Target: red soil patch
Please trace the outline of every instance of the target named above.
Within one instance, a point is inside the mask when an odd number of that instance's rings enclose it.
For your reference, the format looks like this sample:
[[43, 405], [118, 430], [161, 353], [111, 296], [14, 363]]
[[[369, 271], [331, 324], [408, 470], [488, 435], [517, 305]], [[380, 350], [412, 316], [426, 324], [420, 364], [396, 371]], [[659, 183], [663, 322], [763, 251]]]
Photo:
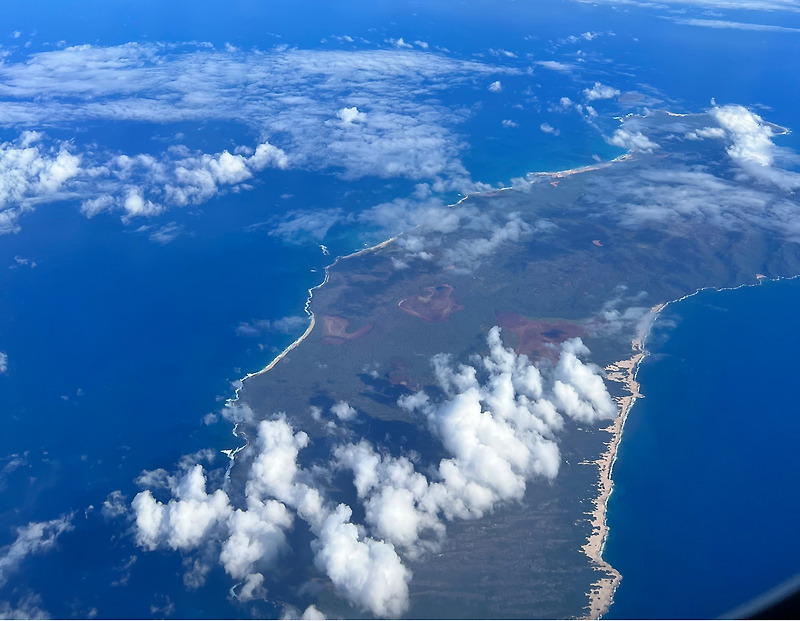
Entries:
[[401, 385], [414, 392], [419, 390], [419, 384], [410, 376], [409, 371], [411, 367], [410, 363], [398, 357], [394, 357], [390, 362], [392, 366], [392, 370], [388, 374], [388, 380], [391, 385]]
[[447, 321], [452, 313], [463, 310], [464, 306], [458, 304], [452, 296], [453, 288], [449, 283], [426, 288], [427, 294], [423, 295], [418, 294], [401, 300], [397, 305], [400, 309], [409, 314], [420, 318], [430, 323]]
[[573, 323], [562, 321], [552, 322], [532, 321], [516, 313], [508, 312], [495, 312], [499, 326], [512, 332], [518, 336], [520, 342], [514, 351], [518, 354], [525, 354], [532, 357], [545, 357], [557, 358], [558, 350], [550, 345], [557, 345], [568, 339], [584, 335], [583, 328]]
[[356, 339], [370, 332], [373, 327], [372, 324], [367, 325], [352, 333], [347, 332], [350, 321], [344, 318], [336, 316], [325, 315], [321, 317], [323, 336], [323, 343], [331, 345], [340, 345], [348, 341]]

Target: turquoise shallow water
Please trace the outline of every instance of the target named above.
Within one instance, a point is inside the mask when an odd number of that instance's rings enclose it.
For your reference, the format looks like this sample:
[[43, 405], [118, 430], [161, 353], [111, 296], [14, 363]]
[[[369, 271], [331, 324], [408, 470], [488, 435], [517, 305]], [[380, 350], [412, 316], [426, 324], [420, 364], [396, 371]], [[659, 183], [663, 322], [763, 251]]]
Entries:
[[800, 464], [794, 456], [799, 436], [797, 358], [800, 347], [800, 332], [797, 328], [800, 278], [721, 292], [708, 290], [668, 307], [658, 319], [647, 345], [651, 353], [640, 366], [639, 378], [645, 399], [637, 401], [628, 418], [613, 475], [615, 486], [609, 505], [610, 532], [605, 557], [624, 577], [607, 618], [711, 618], [719, 616], [800, 572], [800, 543], [796, 536], [796, 517], [800, 508], [797, 485], [800, 480]]

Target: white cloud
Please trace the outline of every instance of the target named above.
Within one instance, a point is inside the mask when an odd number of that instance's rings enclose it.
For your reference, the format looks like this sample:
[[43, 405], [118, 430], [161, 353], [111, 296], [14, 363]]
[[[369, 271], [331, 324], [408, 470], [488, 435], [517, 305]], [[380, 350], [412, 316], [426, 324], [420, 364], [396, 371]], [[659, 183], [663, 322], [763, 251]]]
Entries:
[[490, 92], [497, 93], [501, 92], [503, 87], [502, 86], [501, 82], [499, 80], [493, 82], [489, 85], [488, 89]]
[[562, 353], [555, 371], [556, 380], [553, 389], [557, 404], [570, 417], [581, 422], [590, 423], [603, 418], [612, 418], [616, 412], [616, 408], [601, 378], [599, 368], [582, 362], [578, 356], [590, 353], [579, 339], [571, 339], [563, 344]]
[[128, 189], [123, 205], [126, 215], [134, 217], [139, 216], [154, 216], [160, 214], [164, 208], [160, 205], [153, 203], [151, 200], [143, 198], [141, 188], [132, 188]]
[[585, 97], [587, 101], [591, 101], [615, 98], [621, 94], [619, 90], [612, 87], [596, 82], [591, 89], [588, 88], [583, 91]]
[[800, 28], [795, 28], [775, 25], [719, 20], [686, 18], [673, 20], [678, 23], [686, 25], [718, 29], [725, 29], [746, 30], [764, 32], [775, 32], [800, 33]]
[[[241, 124], [262, 138], [254, 152], [246, 148], [207, 154], [177, 148], [161, 154], [106, 156], [101, 144], [79, 154], [79, 148], [54, 142], [49, 150], [40, 146], [41, 135], [30, 131], [15, 144], [4, 143], [0, 157], [0, 204], [14, 205], [0, 212], [0, 233], [18, 230], [20, 216], [32, 207], [19, 199], [55, 199], [66, 189], [76, 192], [87, 217], [115, 207], [131, 217], [154, 215], [170, 207], [202, 203], [227, 187], [238, 188], [267, 166], [282, 169], [290, 166], [333, 171], [349, 180], [369, 175], [387, 178], [401, 177], [466, 187], [470, 178], [458, 156], [464, 146], [452, 128], [466, 117], [463, 111], [449, 108], [433, 97], [441, 88], [472, 84], [476, 76], [517, 73], [517, 69], [491, 66], [408, 49], [347, 51], [316, 51], [281, 48], [268, 52], [156, 44], [132, 43], [114, 47], [77, 46], [30, 55], [25, 61], [0, 63], [0, 125], [37, 128], [45, 123], [68, 126], [98, 121], [151, 123], [225, 121]], [[29, 148], [39, 151], [32, 163], [20, 160]], [[268, 136], [280, 136], [281, 145], [269, 143]], [[368, 120], [359, 108], [369, 104]]]
[[504, 119], [501, 121], [502, 127], [510, 129], [519, 127], [518, 123], [510, 119]]
[[401, 37], [395, 39], [388, 39], [387, 42], [398, 48], [410, 49], [414, 46], [408, 43]]
[[[680, 6], [691, 6], [708, 9], [746, 10], [761, 11], [785, 11], [796, 12], [800, 11], [800, 3], [796, 0], [663, 0], [660, 4]], [[650, 0], [575, 0], [583, 3], [632, 5], [646, 7], [658, 6]]]
[[8, 356], [6, 352], [0, 351], [0, 374], [5, 374], [8, 370]]
[[41, 141], [43, 136], [35, 132], [23, 132], [16, 141], [0, 143], [0, 234], [18, 231], [17, 219], [20, 215], [31, 208], [31, 204], [45, 200], [53, 200], [60, 197], [60, 192], [66, 183], [78, 175], [80, 171], [80, 158], [70, 153], [66, 144], [54, 141], [48, 148]]
[[549, 124], [545, 122], [540, 125], [540, 130], [545, 133], [551, 134], [555, 136], [560, 135], [560, 130], [556, 129]]
[[639, 151], [645, 153], [652, 153], [653, 150], [660, 146], [648, 138], [641, 131], [631, 132], [621, 128], [616, 130], [614, 134], [605, 140], [610, 144], [632, 151]]
[[33, 594], [29, 594], [21, 598], [15, 605], [8, 602], [0, 601], [0, 619], [49, 619], [50, 615], [41, 608], [41, 598], [37, 595]]
[[351, 124], [356, 121], [360, 122], [364, 122], [368, 116], [364, 113], [359, 111], [357, 107], [344, 107], [337, 114], [344, 124]]
[[505, 223], [492, 228], [490, 236], [486, 237], [459, 239], [455, 244], [441, 250], [440, 262], [446, 266], [453, 266], [454, 271], [461, 273], [466, 273], [474, 271], [484, 258], [493, 254], [504, 244], [518, 241], [533, 230], [531, 226], [521, 219], [517, 213], [512, 213], [507, 216]]
[[316, 241], [322, 241], [332, 227], [343, 220], [342, 210], [336, 208], [330, 209], [304, 210], [292, 210], [285, 214], [282, 220], [271, 228], [269, 235], [281, 238], [288, 243], [297, 243], [310, 238]]
[[[607, 214], [612, 215], [624, 226], [638, 227], [646, 223], [650, 225], [656, 223], [660, 226], [683, 221], [706, 223], [727, 230], [741, 230], [751, 227], [778, 233], [788, 240], [800, 242], [800, 205], [781, 196], [776, 196], [754, 187], [717, 177], [709, 173], [681, 168], [641, 170], [629, 178], [616, 178], [612, 181], [593, 181], [586, 198], [599, 205], [604, 205]], [[774, 169], [759, 167], [768, 172]]]
[[[491, 329], [487, 339], [489, 354], [473, 357], [474, 365], [454, 367], [449, 357], [439, 354], [432, 359], [435, 380], [444, 397], [437, 400], [420, 391], [400, 400], [401, 407], [421, 413], [450, 456], [428, 469], [430, 480], [406, 457], [381, 455], [366, 441], [334, 447], [330, 461], [305, 469], [297, 461], [311, 439], [302, 431], [295, 431], [283, 415], [257, 423], [257, 434], [245, 451], [252, 459], [244, 488], [245, 508], [234, 508], [221, 488], [208, 494], [202, 466], [185, 464], [186, 474], [177, 477], [156, 470], [141, 480], [157, 488], [166, 485], [174, 498], [163, 504], [147, 489], [133, 499], [137, 544], [147, 549], [170, 547], [186, 551], [220, 540], [219, 561], [229, 575], [240, 583], [235, 594], [241, 601], [264, 594], [267, 574], [287, 548], [285, 534], [292, 526], [295, 514], [309, 525], [315, 566], [327, 576], [337, 593], [372, 615], [397, 618], [408, 608], [410, 572], [402, 557], [415, 558], [438, 548], [445, 534], [445, 520], [482, 517], [501, 503], [522, 499], [530, 477], [555, 478], [560, 460], [556, 436], [565, 423], [562, 414], [590, 424], [617, 411], [596, 368], [579, 360], [588, 352], [578, 338], [565, 342], [557, 366], [545, 365], [543, 371], [502, 344], [499, 327]], [[364, 505], [365, 525], [354, 523], [352, 507], [325, 496], [323, 484], [335, 467], [352, 470], [358, 498]], [[341, 401], [333, 409], [347, 410], [347, 418], [356, 411]], [[308, 617], [319, 615], [317, 609], [307, 609]]]
[[401, 398], [399, 403], [405, 410], [422, 413], [450, 456], [441, 460], [437, 467], [429, 467], [430, 479], [418, 471], [408, 458], [378, 454], [367, 441], [341, 446], [334, 451], [338, 464], [352, 471], [357, 494], [364, 504], [366, 521], [375, 536], [390, 542], [413, 559], [438, 548], [445, 534], [444, 520], [479, 518], [495, 509], [499, 503], [522, 499], [529, 480], [534, 477], [555, 478], [560, 464], [557, 436], [564, 424], [560, 411], [580, 422], [591, 422], [615, 416], [616, 407], [605, 389], [597, 367], [583, 363], [578, 357], [588, 352], [578, 338], [565, 343], [556, 369], [540, 371], [526, 356], [519, 356], [502, 345], [499, 328], [494, 327], [488, 334], [489, 355], [474, 358], [474, 366], [462, 365], [455, 369], [449, 357], [441, 354], [432, 359], [438, 388], [446, 395], [440, 400], [434, 400], [423, 391]]
[[315, 552], [315, 563], [330, 579], [337, 591], [353, 603], [379, 616], [398, 617], [408, 605], [408, 581], [412, 574], [403, 564], [392, 545], [364, 536], [362, 530], [350, 521], [352, 511], [347, 505], [339, 504], [333, 508], [325, 506], [319, 492], [301, 480], [308, 474], [297, 467], [298, 452], [308, 444], [308, 436], [303, 432], [295, 433], [283, 418], [273, 421], [263, 421], [259, 426], [258, 446], [260, 453], [253, 463], [251, 477], [247, 484], [248, 495], [267, 494], [296, 509], [300, 517], [308, 522], [316, 538], [312, 545]]
[[57, 540], [60, 535], [73, 529], [72, 515], [44, 522], [31, 522], [26, 526], [17, 529], [17, 537], [12, 543], [0, 548], [0, 587], [4, 586], [10, 575], [15, 572], [27, 556], [48, 551], [55, 546]]
[[535, 64], [548, 69], [552, 70], [566, 73], [571, 72], [574, 68], [572, 64], [555, 61], [547, 60], [549, 61], [535, 61], [534, 65]]
[[760, 117], [741, 106], [723, 106], [712, 109], [710, 114], [729, 135], [733, 143], [727, 151], [731, 158], [740, 163], [747, 164], [756, 164], [762, 166], [772, 166], [774, 159], [773, 155], [772, 130], [763, 121]]
[[489, 53], [497, 57], [513, 58], [517, 58], [517, 54], [511, 51], [500, 48], [501, 49], [496, 49], [490, 48]]
[[723, 138], [726, 136], [726, 132], [722, 128], [716, 127], [707, 127], [689, 131], [684, 134], [684, 137], [690, 140], [701, 140], [707, 138]]
[[773, 143], [774, 131], [761, 117], [741, 106], [730, 105], [712, 108], [710, 114], [727, 133], [728, 138], [731, 143], [727, 150], [728, 155], [750, 177], [775, 185], [786, 191], [792, 191], [800, 187], [800, 174], [776, 166], [776, 159], [780, 153]]
[[355, 408], [354, 408], [344, 401], [340, 401], [331, 406], [331, 411], [339, 420], [346, 421], [351, 421], [356, 418], [357, 412]]
[[318, 541], [315, 562], [329, 577], [338, 591], [344, 594], [349, 600], [379, 616], [397, 618], [404, 612], [408, 605], [408, 583], [412, 574], [402, 563], [393, 546], [382, 541], [364, 537], [357, 526], [350, 522], [352, 511], [347, 505], [340, 504], [325, 517], [317, 528]]
[[237, 335], [245, 337], [257, 337], [271, 332], [283, 334], [292, 334], [302, 330], [308, 325], [309, 319], [307, 316], [301, 316], [287, 316], [274, 320], [262, 319], [264, 320], [255, 320], [248, 322], [240, 322], [235, 331]]
[[[282, 503], [273, 500], [261, 501], [255, 498], [248, 498], [247, 510], [237, 509], [230, 514], [227, 525], [230, 534], [223, 544], [220, 554], [220, 562], [231, 577], [238, 580], [242, 580], [252, 576], [259, 576], [262, 581], [264, 576], [256, 570], [274, 565], [280, 555], [287, 547], [285, 533], [292, 525], [293, 517]], [[239, 596], [245, 599], [250, 599], [246, 593]], [[250, 594], [255, 583], [251, 582]], [[254, 581], [260, 578], [249, 578]]]
[[132, 507], [135, 513], [137, 543], [146, 549], [153, 550], [159, 547], [167, 546], [173, 549], [189, 549], [197, 546], [215, 526], [227, 519], [231, 512], [227, 495], [223, 490], [217, 490], [210, 495], [206, 493], [206, 479], [202, 466], [198, 464], [175, 483], [172, 488], [174, 496], [166, 505], [155, 499], [150, 491], [146, 490], [137, 494], [132, 503]]
[[101, 508], [102, 515], [107, 519], [113, 519], [125, 515], [128, 511], [126, 499], [120, 490], [114, 490], [108, 495]]

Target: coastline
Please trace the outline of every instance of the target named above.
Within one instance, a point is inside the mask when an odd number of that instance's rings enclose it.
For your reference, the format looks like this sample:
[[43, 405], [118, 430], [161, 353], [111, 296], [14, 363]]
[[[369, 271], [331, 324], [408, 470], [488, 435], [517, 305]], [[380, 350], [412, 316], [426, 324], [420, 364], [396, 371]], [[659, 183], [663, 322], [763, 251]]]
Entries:
[[796, 279], [800, 276], [770, 278], [760, 273], [755, 273], [755, 283], [745, 283], [732, 287], [702, 287], [691, 293], [676, 299], [653, 306], [631, 344], [633, 357], [609, 364], [605, 369], [608, 380], [621, 383], [629, 394], [615, 398], [619, 408], [619, 414], [609, 426], [601, 430], [612, 434], [605, 450], [596, 461], [580, 463], [598, 466], [598, 495], [592, 499], [593, 510], [586, 513], [591, 519], [592, 532], [582, 550], [590, 560], [593, 566], [607, 574], [592, 584], [588, 593], [589, 603], [584, 609], [589, 609], [582, 619], [599, 619], [607, 613], [613, 602], [614, 594], [622, 578], [621, 573], [604, 559], [603, 554], [609, 531], [607, 520], [607, 504], [613, 490], [613, 470], [627, 417], [637, 398], [642, 398], [637, 377], [639, 365], [648, 354], [644, 346], [653, 324], [659, 314], [668, 306], [692, 297], [706, 290], [723, 291], [734, 290], [744, 287], [759, 286], [766, 282]]
[[582, 550], [590, 560], [594, 567], [606, 573], [605, 577], [599, 579], [592, 584], [587, 595], [589, 599], [588, 612], [583, 618], [592, 619], [599, 619], [607, 612], [613, 602], [613, 596], [622, 578], [621, 574], [603, 558], [603, 553], [609, 530], [607, 519], [607, 505], [613, 489], [612, 473], [626, 419], [637, 398], [642, 397], [636, 377], [640, 363], [647, 354], [644, 344], [655, 319], [667, 304], [663, 303], [652, 307], [644, 322], [640, 327], [631, 344], [633, 356], [606, 366], [607, 380], [621, 383], [629, 394], [615, 398], [620, 411], [612, 424], [601, 430], [612, 434], [605, 450], [595, 462], [581, 462], [598, 466], [598, 495], [592, 499], [593, 510], [587, 513], [590, 517], [592, 531]]

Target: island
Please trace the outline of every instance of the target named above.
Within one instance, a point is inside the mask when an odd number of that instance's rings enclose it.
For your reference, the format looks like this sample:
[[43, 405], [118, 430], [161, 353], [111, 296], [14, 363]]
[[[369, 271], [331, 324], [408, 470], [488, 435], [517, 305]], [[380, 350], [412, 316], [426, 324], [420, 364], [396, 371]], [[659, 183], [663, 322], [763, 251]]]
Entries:
[[[619, 136], [629, 137], [630, 153], [614, 162], [574, 170], [530, 175], [523, 186], [471, 195], [446, 210], [456, 226], [423, 225], [375, 247], [339, 259], [328, 268], [324, 284], [312, 291], [307, 306], [311, 324], [304, 335], [262, 371], [248, 376], [229, 408], [240, 413], [236, 432], [248, 444], [234, 456], [228, 488], [232, 501], [244, 505], [252, 495], [255, 474], [279, 447], [264, 440], [266, 430], [288, 429], [294, 446], [291, 476], [284, 488], [269, 486], [271, 497], [291, 507], [308, 525], [289, 534], [291, 549], [313, 561], [295, 579], [312, 587], [320, 609], [343, 617], [400, 616], [434, 618], [598, 618], [607, 611], [622, 576], [602, 558], [607, 529], [605, 507], [613, 488], [613, 463], [628, 411], [640, 395], [635, 373], [646, 352], [648, 329], [665, 304], [703, 289], [751, 285], [800, 273], [800, 248], [793, 221], [798, 211], [791, 174], [768, 165], [752, 166], [733, 148], [741, 138], [723, 114], [751, 114], [739, 108], [691, 115], [657, 112], [623, 119]], [[326, 553], [334, 526], [366, 560], [361, 575], [333, 565]], [[390, 572], [376, 583], [389, 592], [385, 598], [369, 584], [377, 571]], [[272, 597], [290, 597], [290, 586], [270, 585]], [[759, 129], [773, 136], [781, 131], [751, 115]], [[490, 435], [511, 433], [495, 444]]]

